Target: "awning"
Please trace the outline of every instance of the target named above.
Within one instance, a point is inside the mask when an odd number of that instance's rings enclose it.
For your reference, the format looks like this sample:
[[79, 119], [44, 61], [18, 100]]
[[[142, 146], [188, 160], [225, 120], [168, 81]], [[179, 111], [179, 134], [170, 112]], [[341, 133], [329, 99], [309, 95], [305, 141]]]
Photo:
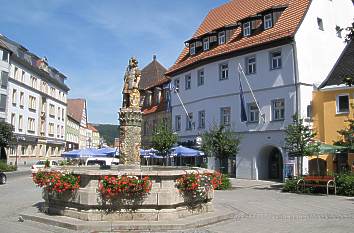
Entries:
[[333, 154], [347, 149], [346, 147], [340, 146], [332, 145], [321, 143], [320, 146], [320, 153], [323, 154]]

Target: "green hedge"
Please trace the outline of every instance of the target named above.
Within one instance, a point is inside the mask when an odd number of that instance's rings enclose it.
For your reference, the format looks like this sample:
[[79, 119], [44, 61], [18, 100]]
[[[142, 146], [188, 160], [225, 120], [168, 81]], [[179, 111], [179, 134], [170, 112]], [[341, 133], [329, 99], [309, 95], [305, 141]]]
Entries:
[[352, 173], [340, 173], [342, 174], [338, 174], [337, 173], [336, 178], [337, 194], [347, 196], [354, 196], [354, 174]]
[[295, 179], [293, 180], [288, 180], [284, 183], [282, 191], [285, 192], [296, 192], [297, 190], [297, 181], [299, 181]]
[[5, 172], [9, 172], [18, 170], [16, 169], [18, 168], [14, 165], [9, 165], [5, 162], [7, 161], [1, 161], [0, 159], [0, 171]]

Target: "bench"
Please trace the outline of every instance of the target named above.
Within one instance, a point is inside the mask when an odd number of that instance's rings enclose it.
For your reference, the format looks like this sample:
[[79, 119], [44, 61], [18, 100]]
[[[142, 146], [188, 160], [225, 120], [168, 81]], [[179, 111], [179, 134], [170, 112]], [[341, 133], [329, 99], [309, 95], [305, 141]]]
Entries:
[[297, 181], [297, 191], [299, 191], [299, 186], [302, 186], [304, 191], [305, 187], [326, 187], [327, 195], [329, 194], [329, 188], [334, 188], [334, 195], [336, 195], [336, 188], [335, 177], [333, 176], [306, 176]]

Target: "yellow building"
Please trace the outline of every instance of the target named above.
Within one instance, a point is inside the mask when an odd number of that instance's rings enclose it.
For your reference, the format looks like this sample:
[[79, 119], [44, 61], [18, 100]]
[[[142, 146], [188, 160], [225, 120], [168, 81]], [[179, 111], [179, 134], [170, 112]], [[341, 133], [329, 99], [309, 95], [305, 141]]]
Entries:
[[[323, 143], [331, 145], [336, 141], [340, 140], [341, 138], [337, 131], [349, 127], [345, 120], [354, 119], [354, 86], [349, 87], [349, 86], [343, 84], [343, 79], [345, 76], [354, 74], [354, 46], [352, 41], [346, 48], [334, 67], [326, 80], [320, 85], [318, 89], [313, 92], [312, 113], [313, 127], [317, 134], [317, 138]], [[344, 167], [348, 169], [352, 166], [354, 159], [354, 154], [340, 153], [334, 154], [327, 154], [320, 155], [320, 167], [325, 169], [327, 173], [337, 172], [341, 171]], [[317, 168], [316, 157], [309, 158], [309, 171], [310, 173]]]

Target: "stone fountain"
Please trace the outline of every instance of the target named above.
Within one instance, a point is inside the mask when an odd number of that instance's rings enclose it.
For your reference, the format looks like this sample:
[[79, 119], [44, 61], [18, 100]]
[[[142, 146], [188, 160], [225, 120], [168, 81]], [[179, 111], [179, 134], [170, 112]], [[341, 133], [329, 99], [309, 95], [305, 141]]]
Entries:
[[[141, 75], [136, 58], [131, 58], [124, 77], [123, 100], [119, 115], [120, 129], [120, 165], [105, 169], [97, 167], [71, 167], [69, 166], [55, 169], [65, 170], [81, 177], [80, 182], [80, 187], [74, 194], [66, 195], [45, 195], [45, 199], [47, 210], [50, 214], [56, 214], [87, 221], [127, 221], [131, 220], [148, 221], [174, 220], [213, 211], [212, 201], [213, 197], [213, 191], [208, 191], [207, 198], [198, 208], [190, 208], [189, 201], [185, 197], [181, 196], [176, 186], [176, 179], [187, 173], [197, 172], [202, 173], [207, 171], [213, 172], [202, 168], [153, 166], [140, 166], [140, 154], [142, 114], [140, 104], [140, 95], [138, 87]], [[128, 175], [141, 177], [145, 176], [149, 176], [152, 181], [152, 190], [138, 204], [134, 202], [134, 206], [130, 206], [126, 202], [122, 207], [102, 205], [102, 199], [98, 191], [98, 184], [100, 177], [111, 175]]]

